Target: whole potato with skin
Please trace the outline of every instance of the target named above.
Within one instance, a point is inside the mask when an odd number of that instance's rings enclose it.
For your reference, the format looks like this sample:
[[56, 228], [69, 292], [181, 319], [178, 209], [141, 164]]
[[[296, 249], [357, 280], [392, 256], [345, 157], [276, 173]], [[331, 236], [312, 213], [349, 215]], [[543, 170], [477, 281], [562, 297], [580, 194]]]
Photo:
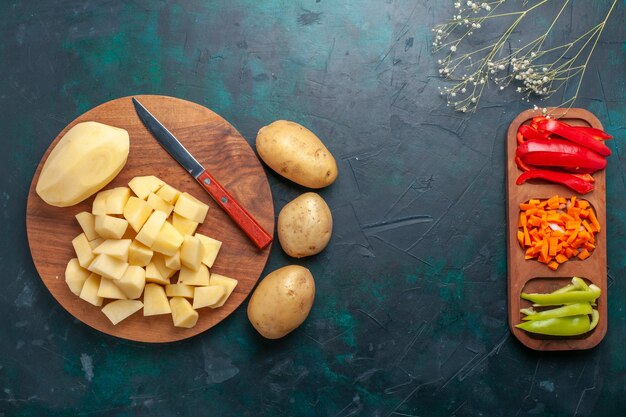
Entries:
[[248, 305], [247, 312], [249, 320], [255, 329], [264, 337], [270, 339], [278, 339], [288, 334], [302, 324], [309, 314], [315, 295], [315, 285], [313, 277], [308, 269], [294, 265], [289, 265], [274, 271], [267, 275], [260, 283], [254, 292]]
[[313, 255], [319, 253], [327, 246], [332, 234], [333, 223], [330, 209], [322, 197], [315, 193], [309, 192], [301, 195], [293, 200], [283, 207], [278, 216], [277, 231], [280, 244], [285, 253], [291, 257], [300, 258]]
[[338, 173], [336, 161], [324, 144], [315, 134], [306, 128], [294, 122], [283, 120], [278, 120], [260, 129], [256, 139], [256, 147], [260, 157], [270, 168], [282, 176], [303, 186], [316, 189], [326, 187], [334, 182]]

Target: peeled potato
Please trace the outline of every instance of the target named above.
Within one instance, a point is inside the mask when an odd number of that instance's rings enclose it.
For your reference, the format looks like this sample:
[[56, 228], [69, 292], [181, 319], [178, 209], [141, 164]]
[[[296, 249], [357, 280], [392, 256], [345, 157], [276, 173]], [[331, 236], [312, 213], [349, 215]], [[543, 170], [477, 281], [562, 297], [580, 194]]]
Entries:
[[318, 137], [308, 129], [294, 122], [282, 120], [278, 120], [260, 129], [256, 139], [256, 147], [260, 157], [269, 167], [282, 176], [303, 186], [316, 189], [326, 187], [334, 182], [338, 173], [336, 161], [330, 152]]
[[36, 188], [37, 194], [48, 204], [59, 207], [71, 206], [80, 202], [91, 196], [110, 182], [121, 170], [126, 163], [129, 152], [129, 136], [126, 130], [95, 122], [83, 122], [74, 126], [61, 138], [48, 157], [42, 169]]
[[272, 272], [263, 279], [254, 292], [249, 302], [247, 312], [250, 322], [261, 335], [269, 339], [278, 339], [288, 334], [302, 324], [308, 315], [313, 304], [315, 293], [315, 285], [313, 277], [308, 269], [294, 265], [290, 265]]

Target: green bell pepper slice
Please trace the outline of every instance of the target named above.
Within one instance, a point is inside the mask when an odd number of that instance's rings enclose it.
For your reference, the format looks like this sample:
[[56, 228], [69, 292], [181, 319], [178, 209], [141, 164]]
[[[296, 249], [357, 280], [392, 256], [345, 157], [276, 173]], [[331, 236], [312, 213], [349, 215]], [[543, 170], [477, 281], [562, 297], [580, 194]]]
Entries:
[[589, 315], [579, 315], [575, 316], [552, 318], [541, 320], [526, 321], [514, 326], [528, 332], [545, 335], [558, 336], [575, 336], [583, 334], [590, 330], [590, 322]]
[[552, 292], [552, 294], [560, 294], [575, 290], [588, 291], [589, 287], [584, 280], [578, 277], [573, 277], [570, 284], [564, 286]]
[[601, 294], [601, 289], [593, 284], [589, 285], [589, 290], [584, 291], [576, 290], [556, 294], [552, 293], [544, 294], [546, 293], [521, 293], [521, 298], [529, 301], [535, 304], [545, 306], [589, 302], [594, 302]]
[[597, 325], [599, 321], [600, 315], [598, 311], [594, 309], [592, 312], [592, 316], [590, 326], [590, 331], [594, 329]]
[[[533, 313], [527, 315], [522, 319], [526, 321], [540, 320], [553, 318], [573, 316], [587, 314], [592, 314], [593, 309], [590, 303], [576, 303], [539, 312], [534, 312], [534, 310], [522, 309], [528, 312], [533, 311]], [[526, 314], [523, 310], [522, 313]]]

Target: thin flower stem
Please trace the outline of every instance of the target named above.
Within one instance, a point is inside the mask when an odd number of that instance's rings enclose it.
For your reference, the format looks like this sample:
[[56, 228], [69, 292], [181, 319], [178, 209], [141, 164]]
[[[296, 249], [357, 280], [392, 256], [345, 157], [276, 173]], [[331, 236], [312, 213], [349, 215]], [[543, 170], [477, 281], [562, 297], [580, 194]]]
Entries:
[[[453, 19], [445, 23], [434, 26], [435, 38], [433, 44], [433, 54], [443, 49], [449, 50], [444, 58], [439, 60], [441, 76], [456, 82], [453, 86], [442, 88], [442, 95], [448, 96], [448, 104], [461, 111], [475, 111], [484, 91], [490, 81], [496, 84], [502, 90], [512, 84], [518, 84], [516, 92], [521, 93], [524, 101], [530, 101], [531, 95], [546, 99], [561, 90], [565, 93], [569, 81], [578, 78], [574, 95], [560, 104], [571, 106], [578, 96], [587, 67], [608, 20], [618, 1], [613, 1], [603, 21], [591, 28], [574, 40], [561, 45], [544, 48], [550, 34], [558, 25], [566, 8], [572, 4], [572, 0], [563, 0], [558, 10], [545, 30], [533, 40], [520, 47], [512, 47], [512, 36], [522, 24], [527, 28], [531, 13], [551, 0], [536, 0], [533, 5], [523, 0], [523, 10], [508, 11], [499, 9], [507, 0], [496, 0], [486, 3], [472, 0], [464, 1], [456, 0]], [[456, 53], [466, 44], [466, 40], [487, 23], [497, 19], [512, 19], [507, 29], [497, 37], [495, 42], [464, 54]]]
[[[567, 5], [568, 5], [570, 0], [566, 0], [558, 13], [544, 35], [543, 36], [544, 41], [545, 39], [552, 29]], [[543, 40], [539, 45], [539, 48], [541, 48], [543, 44]]]

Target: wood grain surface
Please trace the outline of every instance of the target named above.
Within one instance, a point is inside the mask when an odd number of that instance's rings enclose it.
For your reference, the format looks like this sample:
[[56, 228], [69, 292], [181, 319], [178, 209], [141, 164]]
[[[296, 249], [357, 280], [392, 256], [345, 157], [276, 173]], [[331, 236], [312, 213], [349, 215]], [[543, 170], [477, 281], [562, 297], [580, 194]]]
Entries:
[[[581, 195], [562, 185], [550, 183], [540, 180], [516, 186], [515, 182], [521, 172], [514, 162], [515, 152], [517, 147], [516, 134], [520, 125], [529, 123], [532, 118], [541, 115], [541, 110], [528, 110], [517, 116], [510, 125], [507, 135], [507, 206], [508, 278], [508, 295], [509, 325], [515, 337], [528, 347], [537, 350], [555, 351], [588, 349], [597, 345], [605, 336], [607, 329], [607, 280], [606, 209], [606, 175], [604, 170], [594, 173], [595, 189], [585, 195]], [[595, 210], [602, 229], [596, 236], [596, 248], [590, 257], [583, 261], [576, 259], [566, 261], [555, 272], [537, 260], [524, 260], [524, 252], [517, 242], [516, 234], [518, 229], [519, 205], [532, 198], [539, 199], [546, 199], [556, 195], [571, 198], [572, 196], [589, 201]], [[554, 337], [531, 334], [514, 327], [523, 320], [519, 309], [531, 306], [530, 302], [520, 299], [520, 292], [550, 292], [570, 282], [573, 276], [581, 277], [601, 288], [602, 293], [597, 302], [597, 308], [600, 314], [600, 321], [594, 330], [583, 335], [574, 337]], [[593, 114], [583, 109], [570, 109], [560, 120], [572, 125], [589, 126], [602, 130], [602, 125]]]
[[[146, 342], [168, 342], [184, 339], [205, 331], [223, 320], [239, 306], [254, 287], [267, 261], [271, 246], [259, 251], [238, 227], [217, 205], [202, 188], [156, 141], [146, 129], [136, 115], [129, 96], [108, 102], [90, 110], [73, 121], [56, 137], [41, 160], [31, 183], [28, 199], [26, 223], [30, 250], [39, 275], [50, 292], [68, 312], [86, 324], [105, 333], [125, 339]], [[131, 178], [142, 175], [156, 175], [177, 189], [188, 192], [208, 204], [210, 208], [205, 222], [199, 226], [198, 231], [222, 241], [222, 248], [211, 271], [237, 279], [239, 283], [226, 304], [215, 310], [208, 308], [200, 309], [198, 324], [192, 329], [174, 328], [171, 315], [144, 317], [141, 313], [137, 313], [114, 327], [99, 308], [85, 302], [70, 292], [64, 281], [64, 273], [67, 262], [75, 255], [70, 241], [82, 231], [74, 217], [78, 212], [91, 210], [93, 196], [75, 206], [64, 208], [48, 206], [34, 191], [43, 164], [50, 152], [66, 131], [78, 122], [95, 121], [126, 129], [130, 137], [130, 154], [124, 169], [105, 189], [126, 185]], [[232, 125], [211, 110], [194, 103], [170, 97], [145, 95], [137, 97], [183, 144], [195, 157], [272, 236], [274, 231], [274, 211], [271, 192], [265, 173], [253, 150]]]

